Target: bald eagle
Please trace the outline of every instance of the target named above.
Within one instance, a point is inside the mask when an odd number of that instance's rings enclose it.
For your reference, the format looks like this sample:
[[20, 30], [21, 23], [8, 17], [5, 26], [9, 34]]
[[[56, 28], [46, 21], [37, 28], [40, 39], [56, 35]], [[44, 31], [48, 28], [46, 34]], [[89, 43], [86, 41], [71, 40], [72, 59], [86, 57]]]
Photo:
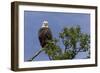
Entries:
[[43, 21], [42, 27], [40, 29], [38, 33], [40, 44], [43, 49], [47, 43], [48, 40], [52, 40], [52, 34], [50, 28], [48, 26], [48, 21]]

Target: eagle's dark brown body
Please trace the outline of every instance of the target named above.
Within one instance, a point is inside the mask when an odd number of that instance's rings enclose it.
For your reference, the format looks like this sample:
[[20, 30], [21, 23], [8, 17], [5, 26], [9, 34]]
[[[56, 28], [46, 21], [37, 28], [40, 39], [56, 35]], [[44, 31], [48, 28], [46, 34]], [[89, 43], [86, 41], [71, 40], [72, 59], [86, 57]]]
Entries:
[[41, 29], [40, 27], [39, 34], [38, 32], [40, 44], [42, 48], [45, 47], [46, 44], [48, 40], [52, 40], [52, 34], [50, 29], [46, 27], [42, 27]]

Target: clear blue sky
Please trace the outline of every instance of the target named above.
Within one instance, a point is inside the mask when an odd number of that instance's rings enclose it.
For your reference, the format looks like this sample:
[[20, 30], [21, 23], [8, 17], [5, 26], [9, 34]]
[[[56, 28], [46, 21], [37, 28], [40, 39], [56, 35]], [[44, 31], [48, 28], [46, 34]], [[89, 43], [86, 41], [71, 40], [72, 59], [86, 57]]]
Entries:
[[[61, 32], [64, 27], [70, 27], [78, 25], [80, 25], [80, 27], [83, 33], [91, 34], [90, 33], [90, 14], [76, 13], [69, 13], [53, 12], [46, 12], [30, 11], [24, 11], [24, 61], [25, 61], [32, 57], [35, 53], [36, 52], [40, 49], [41, 49], [40, 43], [38, 37], [38, 32], [41, 26], [42, 26], [42, 22], [45, 20], [47, 20], [49, 25], [49, 27], [51, 30], [54, 38], [58, 38], [59, 34], [59, 32]], [[35, 61], [49, 60], [48, 56], [43, 52], [39, 55], [39, 56], [35, 58]], [[84, 58], [85, 58], [86, 54], [87, 53], [79, 53], [76, 57], [77, 59]], [[61, 44], [63, 43], [59, 43], [60, 47], [63, 48], [65, 47]]]

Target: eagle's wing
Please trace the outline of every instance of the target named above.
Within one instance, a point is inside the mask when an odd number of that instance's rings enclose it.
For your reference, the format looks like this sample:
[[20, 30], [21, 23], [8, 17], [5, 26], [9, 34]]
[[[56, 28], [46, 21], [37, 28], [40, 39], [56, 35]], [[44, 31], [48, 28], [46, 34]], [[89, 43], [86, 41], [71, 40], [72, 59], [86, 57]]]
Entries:
[[50, 29], [48, 28], [41, 28], [39, 31], [38, 36], [39, 34], [39, 40], [42, 47], [44, 47], [45, 46], [47, 41], [50, 40], [52, 40], [52, 34]]

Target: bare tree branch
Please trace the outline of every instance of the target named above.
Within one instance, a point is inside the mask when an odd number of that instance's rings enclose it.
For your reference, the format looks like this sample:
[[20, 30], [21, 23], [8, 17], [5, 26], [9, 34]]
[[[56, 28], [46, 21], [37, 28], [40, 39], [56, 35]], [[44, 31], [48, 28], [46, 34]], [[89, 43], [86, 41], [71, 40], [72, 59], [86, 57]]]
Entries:
[[43, 50], [44, 52], [44, 48], [42, 49], [41, 49], [37, 52], [36, 53], [33, 57], [26, 61], [33, 61]]

